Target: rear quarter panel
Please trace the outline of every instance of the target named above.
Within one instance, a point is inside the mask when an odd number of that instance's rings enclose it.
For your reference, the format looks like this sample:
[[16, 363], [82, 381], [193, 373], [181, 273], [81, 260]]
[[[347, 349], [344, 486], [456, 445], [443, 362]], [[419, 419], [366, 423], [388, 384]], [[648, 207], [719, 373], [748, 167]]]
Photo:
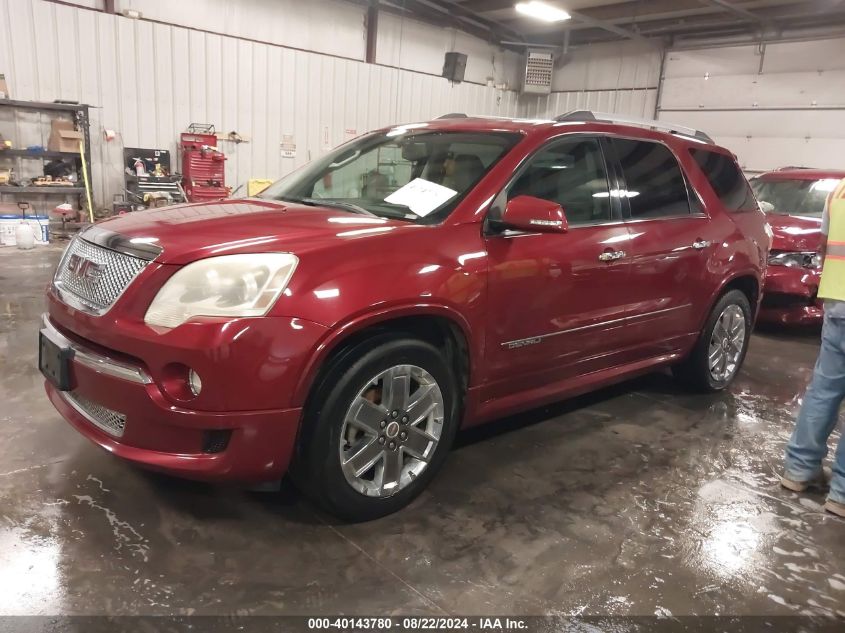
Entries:
[[[716, 233], [722, 241], [715, 243], [707, 264], [709, 283], [701, 290], [706, 310], [701, 310], [699, 328], [703, 328], [711, 307], [731, 281], [741, 277], [752, 277], [757, 283], [757, 295], [753, 304], [758, 308], [763, 287], [768, 253], [771, 248], [771, 238], [767, 232], [765, 214], [758, 208], [740, 211], [728, 211], [712, 188], [706, 176], [689, 152], [691, 146], [687, 141], [676, 140], [676, 151], [694, 189], [698, 194], [711, 221], [717, 229]], [[727, 149], [711, 145], [700, 148], [721, 153], [734, 157]]]

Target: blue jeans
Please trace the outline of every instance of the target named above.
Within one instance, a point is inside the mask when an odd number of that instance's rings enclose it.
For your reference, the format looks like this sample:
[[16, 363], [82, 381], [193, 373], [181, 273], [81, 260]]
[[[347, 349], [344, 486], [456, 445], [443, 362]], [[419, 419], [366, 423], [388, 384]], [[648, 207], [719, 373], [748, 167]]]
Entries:
[[[806, 392], [796, 425], [786, 449], [785, 476], [789, 479], [800, 482], [810, 481], [820, 474], [823, 460], [828, 452], [827, 442], [837, 423], [841, 404], [845, 396], [845, 319], [825, 316], [820, 351], [811, 382]], [[833, 474], [829, 496], [831, 500], [845, 504], [845, 439], [840, 439], [836, 451], [832, 468]]]

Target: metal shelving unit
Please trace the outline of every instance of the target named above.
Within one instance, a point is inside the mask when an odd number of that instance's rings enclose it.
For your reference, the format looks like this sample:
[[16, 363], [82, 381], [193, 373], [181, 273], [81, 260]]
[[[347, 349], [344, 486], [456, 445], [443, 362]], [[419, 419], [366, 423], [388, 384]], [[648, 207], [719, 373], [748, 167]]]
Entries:
[[[79, 195], [79, 208], [84, 208], [83, 200], [85, 191], [82, 170], [82, 158], [80, 153], [52, 151], [34, 152], [24, 149], [9, 149], [0, 151], [0, 160], [5, 158], [26, 160], [72, 159], [76, 169], [78, 186], [0, 186], [0, 195], [42, 194], [47, 195]], [[0, 108], [6, 108], [18, 111], [32, 111], [50, 114], [59, 113], [67, 113], [72, 116], [76, 129], [82, 133], [85, 151], [85, 166], [91, 179], [91, 155], [89, 106], [85, 104], [55, 103], [0, 99]]]
[[66, 158], [78, 158], [80, 157], [79, 153], [71, 152], [48, 151], [38, 152], [33, 152], [23, 149], [9, 149], [5, 150], [0, 150], [0, 158], [5, 157], [14, 157], [28, 159], [43, 159]]
[[0, 106], [12, 107], [18, 109], [25, 109], [43, 111], [56, 111], [75, 112], [84, 109], [87, 116], [88, 106], [84, 104], [26, 101], [22, 100], [0, 99]]
[[27, 186], [23, 187], [15, 186], [0, 186], [0, 193], [9, 194], [76, 194], [80, 195], [84, 194], [85, 190], [83, 186], [76, 187], [56, 185], [46, 185], [42, 186]]

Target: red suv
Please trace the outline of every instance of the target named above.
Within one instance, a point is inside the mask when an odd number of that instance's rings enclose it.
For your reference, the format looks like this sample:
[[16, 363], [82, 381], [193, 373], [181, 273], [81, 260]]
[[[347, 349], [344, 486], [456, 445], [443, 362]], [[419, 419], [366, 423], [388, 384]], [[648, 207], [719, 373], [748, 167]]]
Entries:
[[699, 132], [678, 127], [662, 132], [657, 122], [610, 121], [581, 110], [550, 121], [473, 118], [461, 115], [384, 129], [355, 139], [271, 186], [261, 197], [181, 206], [111, 218], [84, 231], [69, 244], [47, 293], [49, 310], [40, 333], [40, 364], [52, 404], [78, 431], [108, 451], [140, 465], [192, 479], [276, 482], [289, 470], [295, 483], [330, 511], [349, 519], [369, 519], [403, 507], [429, 483], [444, 461], [457, 430], [669, 366], [683, 379], [706, 390], [723, 390], [736, 375], [744, 357], [758, 301], [770, 241], [764, 217], [732, 155]]
[[787, 325], [819, 325], [823, 319], [823, 306], [817, 295], [821, 272], [821, 258], [818, 253], [821, 243], [821, 220], [826, 199], [845, 175], [845, 170], [827, 170], [796, 168], [784, 168], [752, 178], [751, 184], [773, 230], [774, 236], [764, 287], [764, 295], [759, 316], [761, 321]]

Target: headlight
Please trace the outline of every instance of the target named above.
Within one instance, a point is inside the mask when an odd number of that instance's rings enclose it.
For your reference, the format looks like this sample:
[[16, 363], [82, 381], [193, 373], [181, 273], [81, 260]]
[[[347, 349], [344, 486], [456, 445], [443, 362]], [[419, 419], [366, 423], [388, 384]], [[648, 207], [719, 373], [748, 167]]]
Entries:
[[815, 252], [781, 252], [779, 253], [774, 253], [769, 256], [768, 263], [772, 265], [800, 268], [816, 269], [821, 268], [822, 263], [821, 256]]
[[223, 316], [236, 317], [259, 316], [266, 314], [286, 287], [298, 263], [298, 257], [288, 253], [263, 253], [231, 255], [207, 258], [187, 265], [172, 276], [159, 291], [148, 309], [144, 319], [147, 324], [171, 328], [180, 325], [195, 316]]

